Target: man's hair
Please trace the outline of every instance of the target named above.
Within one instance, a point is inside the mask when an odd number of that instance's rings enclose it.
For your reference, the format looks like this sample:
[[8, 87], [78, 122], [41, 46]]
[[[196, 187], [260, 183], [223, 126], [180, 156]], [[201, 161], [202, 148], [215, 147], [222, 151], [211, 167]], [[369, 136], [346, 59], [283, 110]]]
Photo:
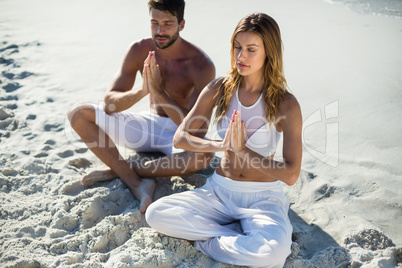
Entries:
[[157, 9], [161, 11], [166, 11], [177, 17], [179, 23], [183, 20], [184, 14], [185, 3], [184, 0], [151, 0], [148, 2], [149, 12], [151, 12], [151, 9]]

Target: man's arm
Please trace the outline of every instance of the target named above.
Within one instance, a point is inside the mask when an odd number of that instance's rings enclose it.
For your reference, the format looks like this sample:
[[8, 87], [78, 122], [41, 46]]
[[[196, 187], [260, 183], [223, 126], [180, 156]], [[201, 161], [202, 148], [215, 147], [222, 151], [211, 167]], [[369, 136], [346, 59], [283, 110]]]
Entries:
[[109, 90], [105, 93], [104, 100], [104, 109], [107, 114], [118, 112], [125, 110], [129, 108], [140, 100], [149, 93], [146, 88], [140, 87], [132, 90], [136, 77], [137, 73], [142, 66], [143, 61], [142, 50], [144, 39], [143, 41], [133, 44], [128, 51], [125, 56], [122, 65], [120, 69], [116, 75], [112, 84]]
[[205, 56], [202, 60], [195, 65], [192, 71], [192, 74], [194, 78], [194, 85], [195, 89], [191, 98], [189, 102], [189, 105], [190, 109], [194, 106], [201, 92], [209, 83], [215, 79], [216, 72], [215, 67], [213, 63], [209, 58]]
[[205, 57], [199, 62], [195, 63], [190, 74], [192, 78], [194, 86], [194, 90], [189, 102], [188, 108], [185, 108], [175, 102], [162, 88], [162, 86], [160, 74], [156, 64], [155, 57], [151, 55], [150, 61], [149, 72], [148, 80], [150, 84], [149, 90], [150, 90], [153, 97], [155, 97], [167, 115], [174, 121], [176, 125], [180, 125], [184, 118], [195, 104], [199, 95], [205, 86], [215, 78], [215, 68], [212, 62], [209, 58]]

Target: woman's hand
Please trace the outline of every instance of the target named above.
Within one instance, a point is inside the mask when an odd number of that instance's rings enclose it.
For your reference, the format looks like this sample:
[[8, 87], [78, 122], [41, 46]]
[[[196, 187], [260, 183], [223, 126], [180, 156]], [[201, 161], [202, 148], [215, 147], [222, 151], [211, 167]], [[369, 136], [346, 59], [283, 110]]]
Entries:
[[[231, 139], [232, 123], [232, 119], [227, 130], [225, 134], [224, 140], [222, 142], [222, 147], [223, 151], [227, 151], [231, 149]], [[232, 117], [233, 119], [233, 116]]]
[[231, 125], [230, 144], [233, 152], [237, 153], [245, 149], [246, 148], [245, 144], [246, 134], [246, 130], [244, 122], [241, 120], [241, 116], [240, 112], [235, 110], [233, 116], [232, 115]]

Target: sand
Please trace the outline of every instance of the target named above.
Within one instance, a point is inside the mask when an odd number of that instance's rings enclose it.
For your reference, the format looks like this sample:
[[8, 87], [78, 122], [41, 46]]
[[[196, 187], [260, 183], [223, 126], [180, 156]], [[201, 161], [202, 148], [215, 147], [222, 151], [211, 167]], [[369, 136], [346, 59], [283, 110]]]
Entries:
[[[0, 2], [0, 267], [232, 267], [212, 260], [194, 249], [188, 242], [159, 234], [150, 229], [138, 209], [139, 203], [119, 179], [85, 188], [78, 183], [85, 173], [106, 167], [85, 147], [66, 120], [66, 111], [75, 104], [82, 102], [99, 103], [119, 66], [129, 43], [150, 35], [146, 2], [122, 0], [117, 3], [109, 1], [50, 1], [5, 0]], [[294, 228], [292, 251], [284, 267], [402, 267], [402, 174], [401, 161], [402, 71], [402, 18], [354, 12], [343, 5], [316, 0], [254, 1], [207, 1], [188, 1], [185, 16], [187, 20], [182, 36], [202, 48], [214, 61], [218, 76], [224, 76], [229, 66], [229, 41], [236, 23], [246, 14], [257, 11], [271, 14], [280, 25], [284, 44], [285, 71], [289, 86], [301, 104], [304, 122], [303, 137], [304, 154], [301, 175], [295, 186], [283, 186], [291, 204], [289, 215]], [[211, 172], [212, 168], [189, 177], [156, 178], [157, 186], [154, 198], [200, 187]], [[130, 110], [148, 111], [148, 100], [144, 99]], [[126, 158], [143, 156], [121, 148]], [[276, 157], [282, 157], [280, 147]], [[136, 85], [142, 83], [139, 76]]]

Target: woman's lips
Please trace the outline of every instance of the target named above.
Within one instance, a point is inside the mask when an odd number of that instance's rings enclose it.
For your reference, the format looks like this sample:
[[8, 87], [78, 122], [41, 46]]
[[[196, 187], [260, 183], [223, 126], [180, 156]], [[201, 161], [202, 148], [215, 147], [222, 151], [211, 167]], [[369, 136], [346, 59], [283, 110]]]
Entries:
[[237, 63], [237, 66], [240, 68], [245, 68], [249, 66], [242, 63]]

